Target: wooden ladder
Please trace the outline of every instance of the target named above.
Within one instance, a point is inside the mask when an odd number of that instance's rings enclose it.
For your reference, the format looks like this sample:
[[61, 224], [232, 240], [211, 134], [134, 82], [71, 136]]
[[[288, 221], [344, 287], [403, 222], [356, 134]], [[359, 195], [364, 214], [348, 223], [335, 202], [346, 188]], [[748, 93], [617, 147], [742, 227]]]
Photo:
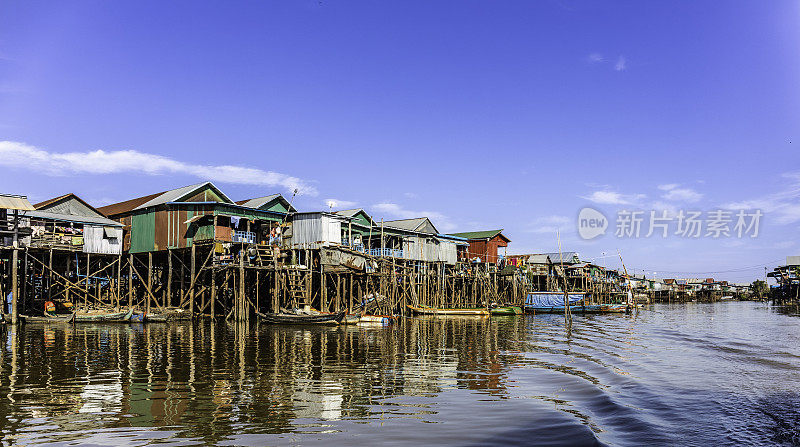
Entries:
[[260, 245], [260, 243], [257, 247], [257, 261], [260, 266], [270, 266], [274, 265], [275, 261], [274, 249], [270, 246]]
[[301, 307], [307, 304], [306, 273], [305, 271], [294, 269], [290, 269], [286, 272], [288, 273], [287, 290], [291, 301]]

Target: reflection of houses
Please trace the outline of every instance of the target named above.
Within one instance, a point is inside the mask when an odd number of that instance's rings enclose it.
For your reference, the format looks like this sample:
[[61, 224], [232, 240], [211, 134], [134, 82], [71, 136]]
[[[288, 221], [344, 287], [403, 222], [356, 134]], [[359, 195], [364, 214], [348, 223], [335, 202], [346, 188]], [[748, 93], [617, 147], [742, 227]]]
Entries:
[[465, 239], [469, 244], [466, 251], [459, 252], [459, 260], [464, 261], [475, 261], [496, 264], [501, 257], [498, 252], [498, 248], [506, 248], [511, 240], [502, 234], [502, 229], [497, 230], [481, 231], [470, 232], [454, 233], [449, 235]]

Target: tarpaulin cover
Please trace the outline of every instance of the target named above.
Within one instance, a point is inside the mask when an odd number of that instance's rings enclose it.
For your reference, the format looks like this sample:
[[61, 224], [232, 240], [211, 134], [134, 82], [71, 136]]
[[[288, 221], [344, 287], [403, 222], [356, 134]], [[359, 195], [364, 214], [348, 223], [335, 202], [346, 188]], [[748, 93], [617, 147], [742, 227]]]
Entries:
[[[564, 307], [564, 292], [553, 292], [551, 293], [532, 293], [528, 295], [525, 304], [526, 306], [541, 307]], [[583, 300], [584, 296], [583, 294], [569, 294], [569, 304], [572, 305]]]

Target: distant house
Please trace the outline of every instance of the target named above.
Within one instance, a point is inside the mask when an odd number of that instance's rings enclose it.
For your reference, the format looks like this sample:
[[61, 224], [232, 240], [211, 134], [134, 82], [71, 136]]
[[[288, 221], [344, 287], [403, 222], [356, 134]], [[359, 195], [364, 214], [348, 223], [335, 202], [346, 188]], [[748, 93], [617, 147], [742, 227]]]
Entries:
[[333, 245], [343, 245], [343, 238], [346, 238], [347, 224], [350, 219], [344, 216], [329, 212], [303, 212], [291, 214], [291, 227], [284, 233], [284, 244], [287, 248], [304, 249], [316, 249]]
[[125, 225], [124, 248], [132, 253], [138, 253], [188, 247], [198, 242], [267, 243], [271, 229], [284, 220], [286, 213], [270, 210], [271, 203], [276, 206], [282, 202], [265, 200], [261, 205], [269, 209], [263, 209], [236, 204], [210, 181], [153, 194], [98, 208], [101, 212]]
[[581, 263], [580, 258], [578, 252], [564, 251], [566, 252], [560, 252], [544, 253], [539, 256], [547, 256], [553, 264], [562, 264], [569, 265]]
[[479, 231], [472, 232], [454, 233], [448, 235], [465, 239], [469, 244], [467, 249], [459, 254], [461, 260], [475, 261], [480, 260], [480, 262], [497, 263], [499, 258], [498, 249], [502, 247], [507, 247], [511, 240], [502, 234], [502, 229], [497, 230]]
[[242, 200], [235, 202], [238, 205], [250, 208], [258, 209], [264, 211], [269, 211], [284, 214], [298, 211], [280, 194], [274, 194], [257, 198]]
[[34, 205], [35, 210], [25, 212], [25, 216], [29, 219], [29, 225], [31, 233], [28, 243], [30, 247], [65, 249], [80, 251], [93, 254], [122, 254], [122, 247], [123, 227], [121, 223], [105, 217], [102, 213], [74, 194], [70, 193]]
[[21, 213], [35, 210], [28, 200], [26, 196], [7, 194], [0, 194], [0, 246], [13, 246], [14, 235], [16, 234], [19, 240], [22, 236], [30, 234], [30, 229], [26, 228], [24, 232], [20, 229]]
[[344, 217], [348, 219], [347, 226], [347, 231], [342, 240], [342, 244], [357, 250], [363, 251], [364, 247], [374, 228], [379, 228], [379, 224], [376, 224], [372, 218], [364, 209], [354, 209], [335, 211], [334, 214]]
[[0, 235], [3, 245], [11, 245], [14, 231], [13, 214], [17, 214], [18, 246], [23, 247], [76, 251], [92, 254], [121, 254], [122, 224], [107, 218], [99, 211], [74, 194], [66, 194], [31, 206], [24, 196], [0, 195]]

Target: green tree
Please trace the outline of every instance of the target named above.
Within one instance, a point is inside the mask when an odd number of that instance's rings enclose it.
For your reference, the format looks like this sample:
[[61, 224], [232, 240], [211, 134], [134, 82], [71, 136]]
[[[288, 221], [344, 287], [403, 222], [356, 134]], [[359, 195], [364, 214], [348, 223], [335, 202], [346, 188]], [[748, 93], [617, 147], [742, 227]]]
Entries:
[[751, 283], [750, 288], [751, 291], [760, 298], [762, 298], [766, 295], [768, 291], [768, 287], [766, 282], [762, 280], [756, 280]]

